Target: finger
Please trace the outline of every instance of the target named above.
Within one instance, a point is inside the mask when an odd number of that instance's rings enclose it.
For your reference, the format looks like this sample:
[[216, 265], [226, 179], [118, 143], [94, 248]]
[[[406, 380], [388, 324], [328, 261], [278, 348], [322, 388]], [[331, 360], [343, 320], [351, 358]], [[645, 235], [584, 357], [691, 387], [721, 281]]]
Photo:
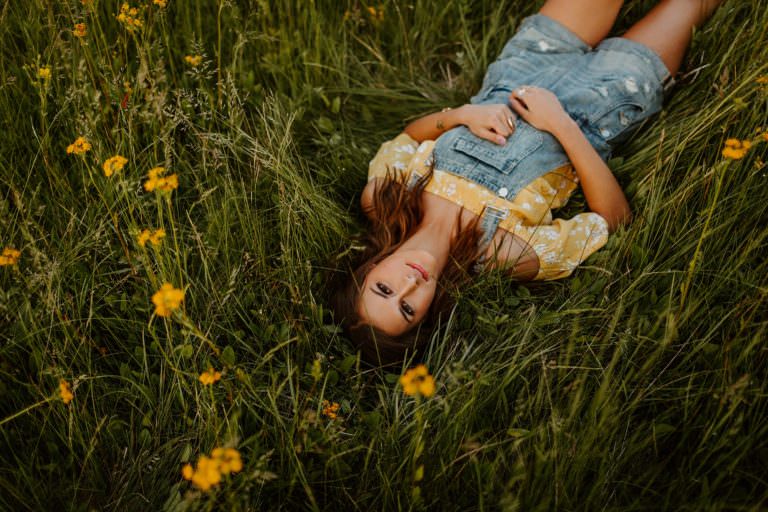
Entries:
[[515, 129], [515, 123], [517, 116], [508, 105], [503, 105], [503, 114], [506, 122], [510, 129], [510, 133], [513, 133]]
[[529, 112], [526, 105], [516, 98], [511, 95], [509, 104], [516, 113], [526, 121]]
[[494, 143], [499, 145], [503, 145], [506, 143], [506, 139], [502, 136], [489, 130], [485, 129], [480, 129], [477, 135], [482, 138], [490, 141]]
[[510, 135], [511, 132], [509, 122], [508, 124], [507, 119], [502, 113], [496, 116], [493, 126], [496, 132], [506, 137]]
[[[517, 104], [527, 109], [527, 105], [522, 97], [517, 90], [511, 93], [509, 97], [509, 104], [515, 109], [515, 100]], [[526, 90], [524, 94], [530, 94], [530, 90]]]

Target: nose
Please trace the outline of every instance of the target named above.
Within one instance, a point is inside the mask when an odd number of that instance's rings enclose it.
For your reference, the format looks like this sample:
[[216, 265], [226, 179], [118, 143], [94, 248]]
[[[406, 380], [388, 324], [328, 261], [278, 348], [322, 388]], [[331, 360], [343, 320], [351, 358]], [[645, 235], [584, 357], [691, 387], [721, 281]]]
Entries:
[[419, 280], [413, 276], [407, 275], [405, 284], [401, 288], [399, 298], [402, 298], [415, 289], [419, 286]]

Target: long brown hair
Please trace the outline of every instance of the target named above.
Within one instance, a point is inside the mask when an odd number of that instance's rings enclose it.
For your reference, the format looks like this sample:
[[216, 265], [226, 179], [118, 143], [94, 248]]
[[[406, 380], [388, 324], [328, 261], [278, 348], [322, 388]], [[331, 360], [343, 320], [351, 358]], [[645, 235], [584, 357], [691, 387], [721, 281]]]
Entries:
[[378, 263], [393, 253], [413, 234], [423, 218], [422, 195], [433, 174], [433, 168], [411, 186], [406, 186], [406, 176], [388, 171], [385, 179], [378, 182], [374, 187], [372, 204], [366, 214], [371, 220], [370, 229], [360, 241], [365, 245], [358, 264], [351, 272], [350, 278], [333, 293], [331, 303], [336, 317], [348, 336], [362, 353], [362, 359], [377, 366], [389, 366], [401, 362], [409, 351], [420, 355], [427, 343], [429, 335], [438, 324], [441, 318], [445, 318], [455, 304], [456, 292], [461, 284], [470, 279], [469, 270], [479, 257], [478, 242], [482, 234], [478, 227], [478, 218], [465, 228], [460, 227], [451, 244], [449, 260], [438, 281], [436, 293], [427, 313], [419, 325], [399, 336], [390, 336], [375, 328], [362, 322], [357, 309], [363, 283], [369, 271]]

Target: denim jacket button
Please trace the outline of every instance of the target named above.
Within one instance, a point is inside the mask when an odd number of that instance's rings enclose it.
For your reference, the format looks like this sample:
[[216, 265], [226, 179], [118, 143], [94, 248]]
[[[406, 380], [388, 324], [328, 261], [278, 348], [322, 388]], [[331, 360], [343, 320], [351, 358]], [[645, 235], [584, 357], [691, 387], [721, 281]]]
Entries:
[[507, 188], [505, 187], [501, 187], [497, 192], [500, 197], [505, 198], [506, 198], [509, 192]]

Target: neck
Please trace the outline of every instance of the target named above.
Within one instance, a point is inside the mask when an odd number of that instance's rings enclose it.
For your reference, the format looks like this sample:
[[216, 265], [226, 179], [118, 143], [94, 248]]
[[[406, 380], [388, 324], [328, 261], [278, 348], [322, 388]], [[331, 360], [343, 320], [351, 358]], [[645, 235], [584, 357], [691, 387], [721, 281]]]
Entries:
[[438, 276], [442, 271], [447, 263], [450, 251], [451, 242], [457, 228], [457, 221], [455, 215], [447, 215], [440, 218], [432, 218], [425, 216], [412, 236], [407, 240], [403, 244], [398, 250], [422, 250], [428, 252], [435, 258], [437, 267]]

